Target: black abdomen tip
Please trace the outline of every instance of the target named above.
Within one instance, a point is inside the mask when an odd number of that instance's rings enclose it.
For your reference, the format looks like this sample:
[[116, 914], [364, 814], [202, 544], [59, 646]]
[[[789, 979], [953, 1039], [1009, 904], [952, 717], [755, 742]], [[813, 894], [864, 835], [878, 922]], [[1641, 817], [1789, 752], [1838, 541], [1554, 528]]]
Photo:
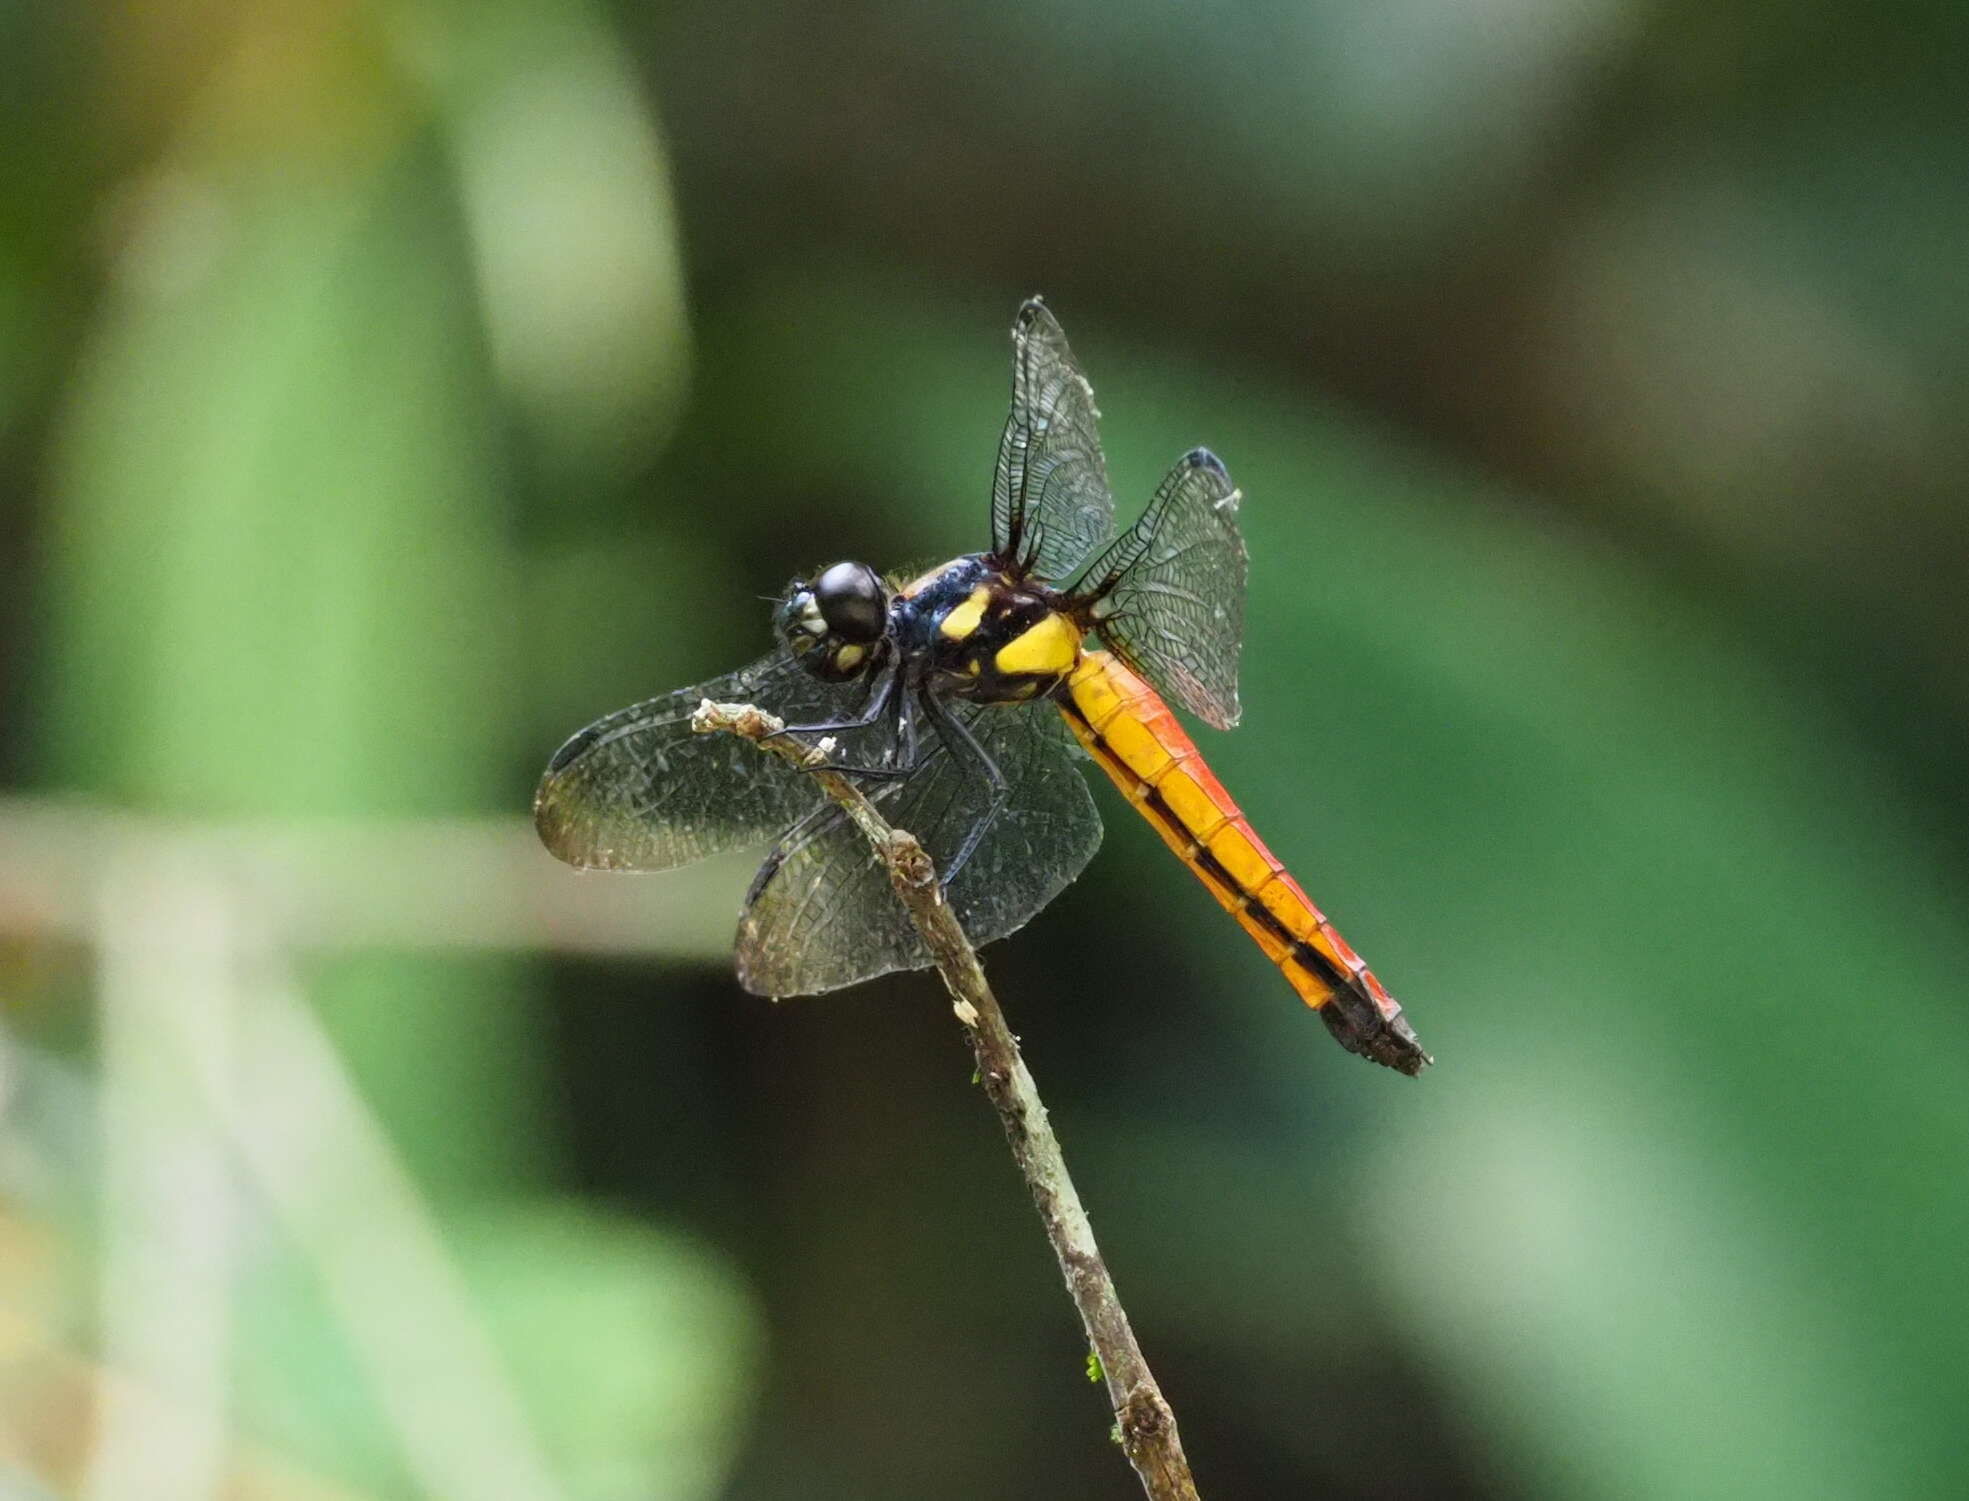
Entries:
[[1398, 1010], [1391, 1016], [1384, 1016], [1371, 998], [1343, 985], [1317, 1012], [1331, 1034], [1349, 1051], [1413, 1078], [1435, 1061], [1420, 1045], [1405, 1016]]

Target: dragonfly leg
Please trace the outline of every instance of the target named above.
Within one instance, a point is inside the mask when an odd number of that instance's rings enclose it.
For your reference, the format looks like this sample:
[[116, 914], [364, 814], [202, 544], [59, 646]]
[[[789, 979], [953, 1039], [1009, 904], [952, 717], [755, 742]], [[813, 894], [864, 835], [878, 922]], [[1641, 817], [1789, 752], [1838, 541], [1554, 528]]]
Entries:
[[924, 758], [920, 744], [918, 722], [915, 715], [911, 694], [898, 694], [896, 705], [897, 732], [892, 742], [886, 759], [906, 775], [910, 775], [922, 767]]
[[963, 754], [981, 771], [991, 785], [991, 799], [985, 811], [972, 823], [955, 853], [941, 871], [942, 884], [948, 887], [975, 851], [989, 827], [1002, 810], [1009, 796], [1010, 788], [1006, 777], [966, 724], [943, 705], [934, 694], [926, 692], [921, 695], [926, 714], [953, 754]]
[[[821, 802], [782, 834], [764, 858], [749, 887], [743, 904], [748, 909], [787, 860], [814, 842], [828, 835], [847, 821], [848, 811], [831, 802]], [[909, 765], [890, 768], [841, 768], [844, 773], [890, 781], [908, 778], [921, 769], [925, 757], [918, 755], [918, 742], [913, 719], [905, 717], [902, 739], [909, 749]]]
[[813, 769], [832, 769], [860, 779], [891, 783], [902, 782], [914, 777], [923, 767], [929, 755], [921, 745], [918, 722], [914, 712], [912, 695], [906, 692], [893, 692], [893, 700], [896, 726], [879, 766], [858, 766], [838, 764], [824, 764]]
[[869, 727], [880, 719], [889, 706], [900, 677], [899, 671], [893, 668], [881, 673], [872, 684], [860, 710], [852, 717], [838, 720], [786, 725], [767, 738], [785, 735], [808, 736]]
[[[839, 732], [870, 728], [902, 701], [896, 691], [902, 675], [898, 669], [893, 668], [882, 674], [872, 686], [860, 712], [854, 718], [805, 724], [787, 725], [767, 739], [790, 736], [804, 739]], [[831, 759], [803, 768], [812, 771], [826, 770], [872, 780], [900, 780], [914, 772], [914, 763], [899, 769], [889, 765], [864, 766]], [[888, 760], [894, 749], [893, 739], [883, 758]]]

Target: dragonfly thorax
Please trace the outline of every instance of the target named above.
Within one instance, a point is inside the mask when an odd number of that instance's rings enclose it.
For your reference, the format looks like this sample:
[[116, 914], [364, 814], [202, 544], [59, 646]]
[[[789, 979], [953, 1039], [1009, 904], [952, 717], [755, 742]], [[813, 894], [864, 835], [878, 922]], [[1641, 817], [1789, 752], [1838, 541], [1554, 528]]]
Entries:
[[896, 636], [906, 659], [916, 663], [923, 681], [935, 691], [983, 703], [1017, 703], [1044, 695], [1063, 683], [1078, 662], [1084, 629], [1068, 611], [1065, 596], [1033, 581], [1020, 579], [987, 555], [970, 555], [956, 559], [906, 586], [895, 605]]

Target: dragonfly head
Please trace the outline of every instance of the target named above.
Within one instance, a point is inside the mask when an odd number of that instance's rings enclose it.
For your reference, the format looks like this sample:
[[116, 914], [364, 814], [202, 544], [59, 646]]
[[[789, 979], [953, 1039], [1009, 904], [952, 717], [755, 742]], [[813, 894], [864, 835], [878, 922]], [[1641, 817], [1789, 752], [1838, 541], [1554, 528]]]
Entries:
[[811, 583], [796, 579], [775, 612], [775, 626], [788, 648], [816, 677], [843, 682], [861, 675], [876, 658], [889, 631], [890, 596], [879, 575], [862, 563], [840, 562], [822, 571]]

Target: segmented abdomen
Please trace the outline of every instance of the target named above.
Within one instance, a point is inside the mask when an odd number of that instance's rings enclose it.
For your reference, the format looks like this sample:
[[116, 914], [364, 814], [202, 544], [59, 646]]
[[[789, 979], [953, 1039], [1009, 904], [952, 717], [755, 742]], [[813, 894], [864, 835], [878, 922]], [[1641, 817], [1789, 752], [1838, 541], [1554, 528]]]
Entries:
[[1217, 900], [1238, 922], [1348, 1050], [1412, 1075], [1429, 1062], [1396, 1002], [1261, 841], [1160, 696], [1122, 662], [1105, 651], [1087, 651], [1059, 695], [1060, 709], [1083, 746]]

